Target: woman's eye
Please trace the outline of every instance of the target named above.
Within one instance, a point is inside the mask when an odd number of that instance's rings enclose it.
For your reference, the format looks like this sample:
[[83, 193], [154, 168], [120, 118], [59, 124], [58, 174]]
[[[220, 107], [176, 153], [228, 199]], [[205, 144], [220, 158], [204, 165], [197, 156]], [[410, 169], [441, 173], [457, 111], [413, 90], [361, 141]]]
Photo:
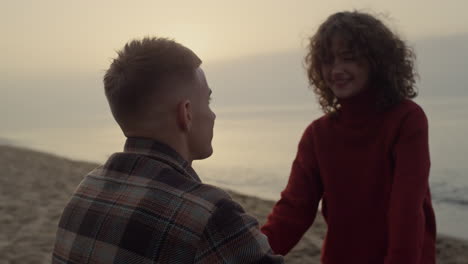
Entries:
[[346, 61], [354, 61], [356, 59], [355, 56], [347, 56], [342, 58]]
[[329, 65], [333, 64], [333, 59], [331, 58], [326, 58], [322, 61], [323, 65]]

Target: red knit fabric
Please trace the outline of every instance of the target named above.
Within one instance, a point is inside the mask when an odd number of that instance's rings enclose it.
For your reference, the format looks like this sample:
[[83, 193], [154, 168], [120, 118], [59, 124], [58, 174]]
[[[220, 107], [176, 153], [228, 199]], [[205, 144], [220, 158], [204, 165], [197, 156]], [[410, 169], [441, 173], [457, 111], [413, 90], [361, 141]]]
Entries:
[[326, 115], [312, 123], [305, 131], [300, 141], [296, 158], [293, 163], [289, 182], [261, 230], [268, 236], [272, 249], [277, 253], [285, 255], [291, 250], [314, 221], [319, 202], [322, 198], [322, 211], [328, 226], [327, 232], [322, 251], [322, 264], [434, 264], [436, 227], [428, 183], [430, 163], [428, 141], [428, 128], [427, 119], [422, 109], [415, 103], [406, 99], [391, 109], [384, 112], [378, 112], [372, 109], [371, 95], [365, 94], [348, 101], [341, 101], [342, 109], [338, 116]]

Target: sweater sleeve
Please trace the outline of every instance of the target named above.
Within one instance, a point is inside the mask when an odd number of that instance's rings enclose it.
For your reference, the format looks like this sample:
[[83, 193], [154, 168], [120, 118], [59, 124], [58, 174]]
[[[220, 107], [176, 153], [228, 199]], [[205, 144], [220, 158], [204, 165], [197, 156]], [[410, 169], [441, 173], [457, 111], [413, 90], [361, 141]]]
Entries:
[[286, 187], [281, 194], [281, 198], [275, 205], [265, 224], [261, 229], [263, 233], [267, 236], [273, 251], [279, 254], [285, 255], [295, 246], [302, 236], [312, 224], [315, 218], [319, 202], [322, 196], [323, 190], [318, 171], [317, 163], [314, 152], [314, 148], [312, 139], [311, 126], [304, 132], [300, 141], [297, 154], [292, 166], [291, 172], [288, 183]]
[[418, 107], [410, 112], [402, 124], [398, 138], [393, 150], [393, 155], [395, 164], [388, 216], [388, 232], [389, 236], [387, 254], [384, 264], [419, 264], [421, 258], [423, 246], [425, 229], [424, 200], [428, 195], [429, 187], [428, 180], [429, 176], [430, 162], [428, 140], [428, 124], [427, 119], [422, 109]]

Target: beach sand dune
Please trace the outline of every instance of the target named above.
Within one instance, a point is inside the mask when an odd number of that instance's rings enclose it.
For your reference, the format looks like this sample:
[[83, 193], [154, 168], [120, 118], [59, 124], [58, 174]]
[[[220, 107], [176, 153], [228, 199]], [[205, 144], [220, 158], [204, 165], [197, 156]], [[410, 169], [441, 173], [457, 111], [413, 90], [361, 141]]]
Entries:
[[[73, 161], [52, 155], [8, 146], [0, 146], [0, 256], [0, 264], [15, 263], [21, 264], [36, 263], [50, 263], [52, 249], [58, 220], [64, 207], [74, 190], [85, 174], [97, 166], [97, 164]], [[286, 258], [287, 263], [319, 263], [320, 249], [326, 226], [322, 218], [318, 217], [316, 223], [305, 235], [301, 241]], [[437, 242], [438, 254], [438, 264], [468, 264], [468, 242], [440, 235]], [[247, 212], [257, 217], [260, 223], [264, 222], [274, 203], [253, 197], [231, 192], [234, 199], [243, 205]]]

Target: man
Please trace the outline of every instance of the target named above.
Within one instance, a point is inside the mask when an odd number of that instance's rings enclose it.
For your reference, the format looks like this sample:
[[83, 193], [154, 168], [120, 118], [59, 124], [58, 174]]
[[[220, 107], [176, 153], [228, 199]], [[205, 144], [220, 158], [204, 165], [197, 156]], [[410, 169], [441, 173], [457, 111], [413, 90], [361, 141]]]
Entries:
[[123, 153], [114, 153], [105, 164], [89, 173], [78, 187], [64, 211], [60, 221], [53, 256], [53, 263], [282, 263], [282, 257], [273, 255], [265, 236], [260, 233], [256, 219], [250, 216], [223, 191], [215, 187], [203, 184], [191, 166], [192, 161], [209, 157], [213, 152], [211, 144], [215, 115], [209, 107], [211, 93], [200, 65], [201, 61], [191, 50], [171, 40], [160, 38], [145, 38], [129, 42], [118, 54], [105, 75], [104, 82], [105, 91], [113, 116], [127, 138]]

